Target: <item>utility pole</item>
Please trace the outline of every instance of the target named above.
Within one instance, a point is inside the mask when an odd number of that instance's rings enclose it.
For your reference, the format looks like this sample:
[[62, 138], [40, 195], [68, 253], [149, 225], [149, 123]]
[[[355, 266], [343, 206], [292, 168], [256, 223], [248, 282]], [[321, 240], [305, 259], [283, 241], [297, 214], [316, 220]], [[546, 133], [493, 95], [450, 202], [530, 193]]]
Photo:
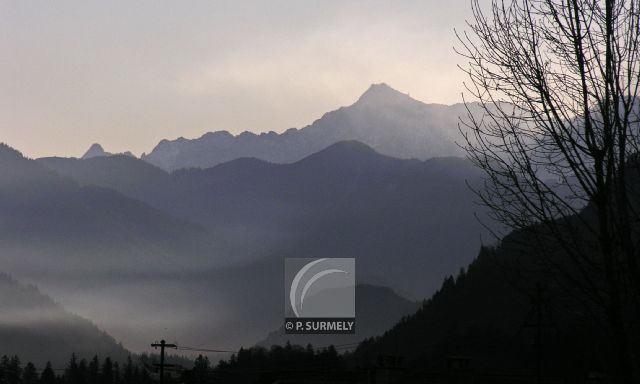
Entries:
[[164, 366], [165, 348], [177, 348], [177, 344], [167, 344], [164, 339], [158, 343], [154, 343], [150, 345], [155, 348], [160, 347], [160, 384], [164, 384]]

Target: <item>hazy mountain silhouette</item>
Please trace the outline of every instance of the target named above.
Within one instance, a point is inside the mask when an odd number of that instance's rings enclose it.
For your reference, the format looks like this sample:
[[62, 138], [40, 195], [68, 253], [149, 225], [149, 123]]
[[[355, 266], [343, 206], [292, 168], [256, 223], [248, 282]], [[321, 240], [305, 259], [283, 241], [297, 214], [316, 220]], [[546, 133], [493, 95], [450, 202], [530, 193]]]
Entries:
[[141, 202], [124, 196], [114, 190], [95, 186], [81, 186], [71, 179], [61, 176], [35, 161], [24, 158], [21, 154], [5, 145], [0, 145], [0, 210], [2, 214], [0, 222], [0, 238], [6, 267], [30, 263], [30, 270], [37, 266], [43, 268], [48, 264], [47, 272], [65, 271], [69, 263], [75, 263], [74, 268], [96, 270], [100, 267], [116, 268], [124, 260], [128, 264], [121, 269], [128, 270], [134, 265], [148, 267], [151, 261], [156, 268], [180, 259], [191, 254], [189, 262], [198, 261], [197, 256], [207, 252], [211, 258], [214, 244], [210, 233], [201, 227], [173, 217]]
[[[274, 257], [264, 258], [248, 263], [173, 276], [164, 283], [173, 291], [185, 291], [183, 298], [189, 305], [172, 301], [172, 312], [186, 312], [191, 316], [181, 324], [177, 324], [171, 335], [185, 344], [216, 345], [225, 349], [236, 349], [242, 346], [251, 346], [263, 340], [263, 343], [278, 343], [283, 340], [278, 333], [273, 333], [283, 324], [284, 310], [284, 283], [282, 254]], [[357, 336], [358, 340], [350, 336], [318, 338], [319, 341], [345, 340], [358, 341], [365, 337], [379, 334], [404, 316], [415, 311], [418, 305], [400, 296], [388, 288], [361, 283], [362, 279], [356, 272], [357, 286], [356, 301], [359, 330]], [[381, 313], [375, 303], [386, 306], [385, 313]], [[229, 354], [218, 357], [228, 358]]]
[[153, 165], [130, 156], [118, 155], [114, 155], [107, 157], [95, 157], [87, 159], [81, 159], [54, 157], [36, 159], [41, 163], [63, 175], [69, 176], [81, 184], [108, 187], [132, 197], [143, 197], [148, 191], [162, 188], [171, 181], [169, 174]]
[[5, 273], [0, 273], [0, 350], [0, 355], [12, 355], [17, 354], [24, 362], [30, 361], [42, 368], [49, 359], [55, 367], [63, 367], [72, 352], [82, 358], [90, 358], [97, 354], [110, 357], [124, 362], [129, 352], [111, 337], [88, 320], [68, 312], [49, 297], [44, 295], [35, 287], [22, 285]]
[[369, 337], [381, 335], [395, 324], [404, 316], [412, 314], [419, 308], [418, 303], [410, 301], [400, 296], [389, 288], [366, 284], [358, 284], [355, 291], [356, 299], [356, 333], [352, 335], [286, 335], [283, 326], [268, 335], [266, 339], [257, 344], [267, 347], [274, 345], [285, 345], [288, 341], [292, 344], [303, 345], [311, 344], [318, 347], [359, 342]]
[[463, 155], [462, 151], [454, 142], [459, 138], [458, 118], [467, 112], [463, 103], [450, 106], [435, 104], [425, 104], [393, 89], [385, 84], [374, 84], [352, 105], [327, 113], [312, 124], [301, 129], [292, 128], [280, 134], [273, 132], [257, 134], [245, 132], [235, 136], [225, 131], [210, 132], [197, 139], [180, 138], [172, 141], [163, 140], [147, 155], [143, 155], [142, 159], [167, 170], [193, 167], [206, 168], [242, 157], [252, 157], [276, 163], [292, 163], [339, 141], [358, 140], [370, 146], [380, 153], [400, 158], [410, 158], [425, 159], [433, 157]]
[[[478, 183], [480, 172], [463, 158], [440, 158], [423, 161], [398, 159], [382, 155], [362, 143], [348, 141], [334, 144], [293, 164], [275, 164], [248, 158], [239, 159], [207, 169], [187, 169], [169, 173], [137, 159], [120, 156], [84, 159], [39, 158], [40, 163], [85, 185], [108, 187], [167, 212], [173, 216], [202, 225], [229, 242], [234, 250], [235, 266], [167, 276], [135, 277], [135, 284], [152, 283], [182, 309], [171, 312], [179, 321], [171, 329], [176, 340], [215, 340], [225, 346], [251, 345], [282, 325], [282, 257], [357, 257], [357, 281], [392, 287], [406, 297], [420, 298], [433, 293], [445, 276], [457, 271], [473, 259], [485, 232], [474, 216], [478, 209], [466, 183]], [[192, 318], [180, 317], [182, 313], [199, 314]], [[137, 311], [146, 311], [147, 303], [141, 303]]]
[[274, 164], [255, 159], [238, 159], [212, 168], [182, 170], [169, 174], [135, 159], [120, 157], [97, 158], [85, 160], [67, 159], [40, 159], [44, 164], [82, 183], [110, 187], [183, 219], [203, 225], [236, 246], [241, 260], [254, 259], [269, 254], [284, 254], [308, 257], [357, 257], [359, 274], [374, 277], [416, 297], [423, 297], [433, 292], [444, 276], [454, 272], [471, 261], [485, 232], [474, 216], [478, 208], [466, 183], [478, 183], [481, 173], [467, 161], [459, 158], [437, 158], [424, 161], [396, 159], [382, 155], [362, 143], [350, 141], [338, 143], [292, 164]]

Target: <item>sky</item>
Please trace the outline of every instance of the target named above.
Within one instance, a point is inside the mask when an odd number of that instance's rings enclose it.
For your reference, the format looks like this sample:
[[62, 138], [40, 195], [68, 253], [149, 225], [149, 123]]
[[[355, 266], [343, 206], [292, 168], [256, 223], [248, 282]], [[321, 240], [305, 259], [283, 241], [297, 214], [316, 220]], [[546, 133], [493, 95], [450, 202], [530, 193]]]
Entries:
[[209, 131], [226, 130], [232, 133], [277, 131], [307, 126], [328, 111], [353, 103], [371, 84], [383, 82], [422, 101], [449, 104], [460, 102], [464, 75], [455, 65], [463, 61], [453, 50], [456, 40], [453, 28], [464, 29], [464, 21], [470, 17], [470, 0], [381, 0], [158, 1], [63, 1], [0, 0], [0, 139], [29, 157], [56, 156], [81, 156], [95, 141], [111, 152], [149, 153], [161, 139], [196, 138]]

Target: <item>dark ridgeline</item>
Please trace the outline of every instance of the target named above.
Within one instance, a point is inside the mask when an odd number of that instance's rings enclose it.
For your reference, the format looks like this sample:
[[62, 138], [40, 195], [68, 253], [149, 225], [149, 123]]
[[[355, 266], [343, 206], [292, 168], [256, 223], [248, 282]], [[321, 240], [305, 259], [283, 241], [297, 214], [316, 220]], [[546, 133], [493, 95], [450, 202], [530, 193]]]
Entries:
[[240, 158], [251, 157], [275, 163], [293, 163], [340, 141], [356, 140], [364, 143], [383, 154], [395, 157], [425, 159], [435, 157], [463, 155], [463, 151], [454, 143], [458, 138], [458, 117], [467, 114], [463, 104], [449, 106], [423, 103], [393, 89], [385, 84], [374, 84], [352, 105], [327, 113], [310, 125], [301, 129], [290, 129], [280, 134], [273, 132], [257, 134], [246, 132], [234, 136], [226, 131], [209, 132], [199, 138], [190, 140], [181, 138], [172, 141], [163, 140], [147, 155], [143, 155], [142, 159], [165, 170], [196, 167], [206, 168]]

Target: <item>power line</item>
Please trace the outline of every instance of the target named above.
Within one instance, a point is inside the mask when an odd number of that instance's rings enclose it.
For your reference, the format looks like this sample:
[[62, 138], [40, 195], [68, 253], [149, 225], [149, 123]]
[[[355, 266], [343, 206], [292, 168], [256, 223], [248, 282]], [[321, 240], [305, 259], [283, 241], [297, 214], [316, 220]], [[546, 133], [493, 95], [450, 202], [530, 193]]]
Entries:
[[[201, 352], [218, 353], [237, 353], [237, 350], [232, 350], [212, 348], [196, 347], [180, 345], [176, 345], [175, 349], [183, 351]], [[353, 343], [339, 344], [335, 344], [327, 345], [323, 346], [313, 347], [316, 351], [328, 348], [332, 346], [336, 349], [347, 349], [358, 345], [362, 342], [351, 342]]]
[[177, 346], [177, 350], [189, 351], [200, 352], [222, 353], [236, 353], [237, 351], [226, 350], [218, 349], [201, 348], [184, 346]]

